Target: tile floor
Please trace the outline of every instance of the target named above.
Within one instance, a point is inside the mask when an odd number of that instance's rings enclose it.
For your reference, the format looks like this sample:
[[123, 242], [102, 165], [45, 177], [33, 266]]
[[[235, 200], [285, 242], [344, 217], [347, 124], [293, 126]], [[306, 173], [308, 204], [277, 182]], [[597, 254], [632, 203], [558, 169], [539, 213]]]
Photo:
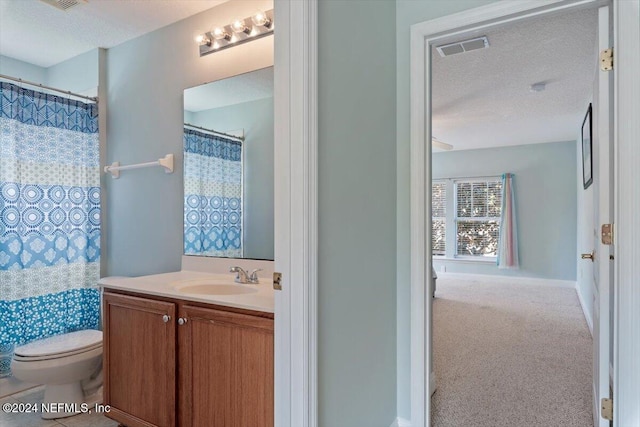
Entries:
[[7, 397], [38, 386], [37, 384], [28, 383], [18, 380], [12, 376], [0, 378], [0, 399]]
[[[7, 413], [0, 409], [0, 426], [5, 427], [59, 427], [63, 426], [70, 427], [117, 427], [118, 423], [98, 413], [89, 413], [53, 420], [45, 420], [41, 418], [40, 413]], [[41, 386], [29, 390], [0, 399], [0, 406], [6, 403], [41, 403], [44, 395], [44, 388]]]

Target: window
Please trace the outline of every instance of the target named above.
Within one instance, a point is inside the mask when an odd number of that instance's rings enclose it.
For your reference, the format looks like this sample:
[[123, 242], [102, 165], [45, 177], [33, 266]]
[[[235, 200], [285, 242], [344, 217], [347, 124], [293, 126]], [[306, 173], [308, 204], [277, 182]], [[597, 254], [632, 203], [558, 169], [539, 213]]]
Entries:
[[[450, 179], [434, 181], [432, 185], [432, 253], [437, 256], [458, 257], [497, 257], [501, 211], [502, 183], [500, 177], [478, 179]], [[448, 199], [447, 195], [453, 195], [452, 200]]]
[[446, 192], [447, 182], [433, 182], [432, 187], [432, 251], [433, 255], [438, 255], [442, 256], [446, 255], [445, 249], [446, 247]]
[[496, 256], [499, 238], [501, 202], [501, 189], [502, 185], [500, 180], [493, 180], [489, 181], [455, 181], [456, 201], [456, 255], [465, 256]]

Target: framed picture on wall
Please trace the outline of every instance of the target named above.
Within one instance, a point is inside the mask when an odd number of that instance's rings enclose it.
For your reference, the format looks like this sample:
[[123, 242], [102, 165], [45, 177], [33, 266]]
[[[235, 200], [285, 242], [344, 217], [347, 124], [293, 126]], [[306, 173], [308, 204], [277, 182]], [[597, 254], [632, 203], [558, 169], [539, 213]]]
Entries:
[[592, 104], [590, 104], [582, 124], [582, 155], [583, 177], [583, 184], [585, 190], [593, 183], [593, 171], [592, 148]]

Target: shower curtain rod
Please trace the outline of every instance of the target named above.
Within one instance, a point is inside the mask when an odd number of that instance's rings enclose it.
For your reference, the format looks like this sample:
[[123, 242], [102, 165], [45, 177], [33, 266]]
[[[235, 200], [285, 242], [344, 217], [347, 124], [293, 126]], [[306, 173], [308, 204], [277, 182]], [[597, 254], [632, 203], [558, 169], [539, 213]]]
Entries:
[[235, 139], [240, 141], [243, 142], [245, 138], [232, 135], [206, 128], [193, 125], [188, 123], [184, 123], [184, 126], [186, 126], [190, 127], [204, 131], [223, 136], [227, 138]]
[[16, 78], [6, 75], [0, 74], [0, 78], [13, 81], [20, 83], [39, 87], [43, 89], [51, 90], [57, 92], [66, 94], [72, 96], [96, 102], [98, 102], [98, 97], [90, 97], [83, 95], [77, 94], [70, 91], [67, 91], [51, 87], [45, 85], [24, 80], [20, 78]]

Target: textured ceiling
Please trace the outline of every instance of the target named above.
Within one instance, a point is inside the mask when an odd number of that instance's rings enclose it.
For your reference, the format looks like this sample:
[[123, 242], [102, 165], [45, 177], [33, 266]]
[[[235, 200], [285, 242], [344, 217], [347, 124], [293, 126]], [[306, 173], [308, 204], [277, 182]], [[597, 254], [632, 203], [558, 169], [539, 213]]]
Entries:
[[38, 0], [0, 0], [0, 54], [43, 67], [48, 67], [98, 47], [109, 48], [223, 3], [228, 0], [90, 0], [85, 4], [80, 4], [65, 11], [59, 10]]
[[[483, 35], [488, 36], [490, 47], [442, 58], [434, 46], [432, 50], [433, 124], [433, 135], [442, 141], [453, 145], [455, 150], [573, 140], [579, 136], [581, 124], [592, 96], [593, 83], [598, 63], [596, 43], [597, 27], [597, 10], [589, 9], [505, 26], [490, 30], [464, 35], [462, 39]], [[529, 86], [539, 82], [547, 83], [544, 92], [530, 92]], [[448, 39], [439, 44], [451, 43], [457, 39]]]
[[192, 88], [184, 90], [184, 109], [191, 112], [195, 112], [237, 104], [266, 98], [273, 97], [273, 67], [266, 68], [220, 80]]

